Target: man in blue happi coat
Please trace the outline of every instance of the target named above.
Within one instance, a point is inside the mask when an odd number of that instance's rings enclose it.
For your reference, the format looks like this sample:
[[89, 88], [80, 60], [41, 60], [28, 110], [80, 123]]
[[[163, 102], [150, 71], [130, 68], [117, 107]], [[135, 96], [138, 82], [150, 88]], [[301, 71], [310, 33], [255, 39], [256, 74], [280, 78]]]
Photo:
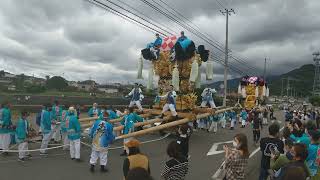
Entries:
[[160, 51], [160, 48], [162, 44], [162, 39], [159, 35], [157, 32], [156, 37], [156, 41], [155, 39], [154, 43], [147, 44], [149, 45], [146, 47], [150, 48], [150, 50], [153, 54], [156, 60], [157, 59], [158, 59]]
[[[94, 173], [94, 168], [96, 164], [98, 159], [100, 158], [100, 164], [101, 170], [102, 172], [106, 172], [108, 171], [106, 167], [107, 163], [108, 153], [109, 146], [115, 138], [113, 134], [113, 128], [112, 124], [104, 120], [105, 118], [103, 114], [101, 114], [98, 119], [97, 119], [93, 125], [90, 130], [89, 135], [92, 139], [92, 151], [90, 159], [90, 166], [91, 164], [90, 171]], [[103, 113], [106, 115], [107, 113], [108, 112]]]
[[101, 110], [98, 108], [98, 104], [96, 103], [94, 103], [92, 107], [92, 108], [89, 109], [88, 114], [89, 117], [92, 117], [100, 115]]

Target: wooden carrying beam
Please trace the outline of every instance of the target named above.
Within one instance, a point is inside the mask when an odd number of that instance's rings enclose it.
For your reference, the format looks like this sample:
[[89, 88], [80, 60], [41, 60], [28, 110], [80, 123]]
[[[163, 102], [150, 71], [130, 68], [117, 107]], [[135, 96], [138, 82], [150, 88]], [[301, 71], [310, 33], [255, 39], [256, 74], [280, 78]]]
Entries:
[[[150, 109], [146, 109], [142, 111], [147, 114], [141, 114], [140, 116], [144, 118], [151, 116], [151, 114], [152, 110]], [[81, 122], [92, 121], [97, 119], [97, 117], [90, 117], [88, 118], [82, 118], [78, 120]], [[110, 120], [109, 122], [112, 123], [116, 122], [120, 122], [122, 119], [122, 117], [119, 118]]]
[[[213, 114], [209, 113], [205, 113], [203, 114], [197, 115], [196, 118], [186, 118], [179, 120], [171, 122], [154, 127], [149, 128], [144, 130], [139, 131], [116, 137], [116, 139], [120, 139], [132, 137], [139, 136], [152, 132], [161, 130], [187, 123], [191, 121], [195, 121], [195, 120], [207, 117]], [[233, 107], [231, 108], [227, 108], [215, 111], [215, 115], [217, 113], [221, 113], [226, 111], [234, 109], [233, 108]]]
[[[83, 128], [87, 128], [91, 126], [92, 126], [92, 125], [94, 121], [90, 121], [86, 123], [82, 123], [81, 126]], [[120, 118], [109, 120], [110, 123], [114, 123], [119, 122], [124, 118], [122, 117]], [[140, 115], [142, 118], [144, 118], [152, 116], [151, 114], [144, 114]], [[81, 121], [84, 122], [86, 121]]]
[[[166, 117], [162, 118], [164, 119], [160, 118], [154, 118], [156, 119], [147, 120], [143, 122], [138, 122], [134, 124], [134, 127], [138, 127], [147, 125], [157, 123], [157, 122], [168, 121], [173, 120], [171, 119], [175, 117], [169, 116]], [[123, 126], [119, 126], [117, 127], [116, 127], [112, 130], [116, 131], [120, 131], [125, 127]]]
[[[166, 117], [162, 119], [158, 118], [153, 119], [144, 121], [145, 122], [138, 122], [134, 124], [134, 127], [144, 126], [146, 125], [153, 124], [159, 122], [172, 120], [170, 119], [174, 118], [170, 115], [171, 116], [166, 116]], [[88, 122], [90, 123], [82, 124], [81, 127], [83, 128], [87, 128], [92, 126], [93, 122]], [[114, 131], [121, 131], [123, 128], [122, 124], [121, 126], [116, 127], [115, 126]]]

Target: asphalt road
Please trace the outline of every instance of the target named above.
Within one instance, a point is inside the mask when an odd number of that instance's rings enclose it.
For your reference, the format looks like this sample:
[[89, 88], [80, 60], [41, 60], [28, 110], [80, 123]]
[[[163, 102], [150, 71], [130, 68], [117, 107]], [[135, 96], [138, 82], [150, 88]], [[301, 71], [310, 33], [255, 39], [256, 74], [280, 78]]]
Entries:
[[[122, 169], [123, 157], [118, 156], [122, 152], [121, 145], [121, 141], [113, 143], [112, 147], [120, 147], [120, 149], [109, 150], [108, 167], [109, 173], [100, 173], [99, 169], [94, 173], [89, 173], [89, 158], [91, 150], [88, 146], [82, 145], [81, 150], [81, 159], [84, 161], [79, 163], [70, 160], [69, 153], [61, 149], [49, 150], [49, 157], [41, 157], [38, 152], [32, 152], [33, 158], [23, 163], [17, 161], [17, 154], [13, 153], [8, 156], [4, 156], [0, 155], [0, 180], [20, 180], [24, 179], [43, 180], [52, 180], [73, 179], [71, 180], [105, 179], [120, 180], [123, 176]], [[219, 128], [217, 134], [209, 133], [205, 131], [199, 130], [193, 133], [190, 140], [190, 155], [191, 155], [189, 172], [186, 179], [189, 180], [204, 180], [211, 179], [212, 176], [224, 160], [224, 153], [208, 156], [206, 155], [214, 143], [221, 142], [230, 141], [236, 133], [244, 133], [248, 136], [250, 152], [258, 148], [253, 144], [252, 133], [250, 126], [244, 129], [237, 127], [233, 130]], [[151, 134], [138, 139], [144, 142], [151, 140], [155, 141], [143, 144], [140, 150], [149, 157], [150, 161], [151, 173], [155, 180], [159, 180], [163, 165], [167, 158], [166, 153], [166, 148], [168, 143], [175, 139], [172, 135], [163, 139], [157, 134]], [[260, 151], [250, 158], [247, 170], [247, 180], [258, 180], [261, 153]], [[34, 149], [39, 148], [40, 144], [34, 143], [30, 145], [29, 149]], [[262, 132], [262, 137], [267, 136], [267, 128], [266, 125]], [[274, 113], [278, 119], [283, 119], [281, 112]], [[218, 150], [222, 150], [222, 146], [220, 145]]]

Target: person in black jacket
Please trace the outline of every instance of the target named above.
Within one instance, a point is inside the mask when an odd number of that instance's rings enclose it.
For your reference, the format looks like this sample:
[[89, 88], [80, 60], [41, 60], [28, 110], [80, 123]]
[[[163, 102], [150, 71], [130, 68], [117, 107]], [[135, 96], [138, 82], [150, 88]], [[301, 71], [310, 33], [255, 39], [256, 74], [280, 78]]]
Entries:
[[179, 132], [179, 136], [177, 140], [177, 143], [180, 145], [182, 154], [184, 157], [189, 158], [189, 141], [191, 134], [191, 129], [189, 125], [188, 124], [185, 124], [181, 125], [178, 131]]
[[253, 136], [254, 144], [258, 144], [258, 143], [260, 139], [260, 131], [263, 127], [262, 126], [262, 120], [259, 116], [260, 111], [258, 109], [254, 109], [252, 112], [253, 116], [252, 114], [252, 120]]
[[269, 131], [269, 136], [261, 139], [260, 142], [260, 151], [262, 152], [261, 163], [260, 171], [259, 180], [265, 180], [268, 178], [269, 174], [271, 153], [271, 150], [280, 152], [282, 155], [284, 152], [284, 145], [283, 141], [279, 139], [279, 133], [280, 127], [278, 123], [274, 123], [270, 125], [268, 129]]
[[175, 141], [173, 141], [168, 145], [167, 150], [167, 155], [168, 155], [170, 159], [165, 163], [163, 172], [161, 173], [161, 177], [166, 180], [184, 180], [186, 175], [188, 171], [189, 163], [188, 164], [188, 159], [181, 154], [181, 146]]

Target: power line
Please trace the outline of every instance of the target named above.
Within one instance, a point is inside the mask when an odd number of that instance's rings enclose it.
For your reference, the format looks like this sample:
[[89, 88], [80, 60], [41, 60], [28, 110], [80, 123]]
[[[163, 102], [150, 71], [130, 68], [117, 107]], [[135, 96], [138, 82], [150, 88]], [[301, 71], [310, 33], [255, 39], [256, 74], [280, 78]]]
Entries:
[[214, 0], [216, 1], [218, 5], [220, 5], [221, 8], [226, 9], [226, 7], [222, 5], [222, 3], [218, 0]]
[[102, 8], [116, 15], [125, 19], [127, 19], [134, 22], [147, 28], [164, 36], [168, 36], [167, 35], [158, 30], [143, 23], [128, 16], [129, 15], [124, 14], [105, 4], [100, 2], [101, 1], [93, 0], [87, 0], [85, 1], [89, 1], [88, 2], [100, 7], [101, 8]]
[[139, 0], [141, 1], [149, 6], [155, 10], [169, 19], [176, 23], [183, 28], [187, 30], [199, 38], [203, 40], [212, 46], [219, 50], [223, 52], [223, 50], [218, 47], [210, 41], [202, 36], [201, 36], [194, 32], [190, 26], [188, 26], [180, 22], [173, 17], [163, 11], [146, 0]]
[[[145, 0], [142, 0], [142, 2], [146, 4], [171, 20], [184, 28], [188, 29], [190, 32], [194, 34], [201, 39], [206, 41], [208, 44], [212, 45], [216, 48], [222, 52], [224, 52], [223, 51], [220, 44], [216, 43], [214, 45], [207, 40], [208, 38], [205, 39], [194, 33], [195, 30], [198, 33], [202, 34], [203, 37], [204, 35], [196, 29], [189, 25], [190, 26], [186, 26], [182, 24], [178, 21], [181, 20], [187, 24], [188, 25], [185, 21], [178, 17], [174, 14], [168, 10], [160, 4], [153, 0], [152, 1], [156, 3], [159, 6], [163, 8], [168, 12], [180, 20], [177, 20], [173, 17], [170, 15], [166, 13], [149, 2]], [[240, 64], [244, 62], [242, 62], [235, 58], [234, 58], [236, 62], [237, 60]], [[161, 0], [160, 1], [164, 3], [169, 7], [171, 7], [168, 4]], [[186, 19], [182, 14], [180, 12], [180, 16], [182, 16]], [[172, 8], [170, 9], [172, 9], [176, 12], [179, 12]], [[218, 45], [219, 47], [215, 46]], [[251, 70], [253, 69], [252, 67]], [[190, 20], [189, 22], [191, 22]]]
[[150, 21], [138, 15], [127, 9], [126, 9], [119, 5], [109, 0], [104, 0], [106, 1], [121, 9], [126, 11], [135, 16], [152, 25], [171, 35], [173, 35], [172, 33], [166, 30]]
[[[119, 11], [115, 10], [115, 9], [110, 7], [103, 3], [95, 0], [93, 0], [95, 2], [91, 2], [93, 1], [91, 0], [86, 0], [114, 14], [132, 22], [139, 25], [140, 26], [147, 30], [151, 32], [157, 32], [164, 35], [164, 34], [153, 28], [130, 17], [124, 14]], [[135, 16], [137, 15], [131, 11], [129, 13]], [[127, 11], [128, 13], [128, 10], [122, 7], [121, 9]], [[179, 21], [174, 21], [174, 19], [172, 20], [180, 25]], [[112, 3], [118, 7], [120, 6], [118, 4]], [[142, 13], [135, 9], [134, 10], [136, 11], [141, 14], [143, 14]], [[144, 20], [146, 18], [139, 17], [139, 18]], [[240, 72], [239, 69], [238, 68], [238, 72]], [[242, 74], [244, 72], [242, 71], [241, 71]], [[127, 6], [129, 5], [127, 4], [126, 4]], [[167, 29], [169, 28], [167, 27], [166, 27]], [[162, 30], [164, 30], [163, 27]], [[192, 32], [194, 33], [193, 30]], [[233, 68], [235, 69], [234, 66]], [[108, 2], [110, 2], [109, 0]], [[171, 17], [170, 19], [172, 19]]]
[[152, 21], [164, 27], [172, 32], [175, 32], [175, 30], [173, 30], [167, 26], [153, 19], [152, 17], [148, 16], [141, 12], [137, 9], [125, 2], [121, 0], [118, 0], [119, 2], [130, 8], [139, 14], [145, 17], [147, 17]]
[[[231, 64], [229, 64], [230, 69], [234, 71], [235, 72], [236, 72], [241, 75], [245, 75], [249, 74], [245, 72], [247, 71], [241, 71], [243, 70], [239, 69], [240, 68]], [[211, 55], [209, 56], [213, 59], [216, 59], [218, 63], [224, 66], [225, 65], [225, 61], [222, 59], [223, 58], [216, 55]]]
[[[176, 17], [178, 18], [182, 21], [187, 24], [193, 29], [197, 32], [205, 36], [209, 36], [212, 40], [210, 41], [212, 41], [218, 46], [222, 49], [223, 49], [223, 46], [221, 45], [220, 44], [217, 40], [210, 35], [204, 32], [203, 33], [199, 30], [200, 28], [195, 24], [183, 15], [178, 11], [176, 10], [170, 5], [164, 1], [162, 0], [158, 0], [161, 2], [169, 8], [178, 15], [179, 15], [181, 18], [179, 18], [179, 17], [170, 12], [172, 14]], [[187, 21], [185, 21], [181, 19], [182, 17], [184, 19]], [[166, 8], [164, 7], [159, 4], [161, 7]], [[197, 28], [193, 28], [193, 26], [195, 27]]]
[[[171, 9], [177, 14], [181, 17], [186, 20], [186, 21], [185, 21], [178, 17], [178, 18], [184, 22], [184, 23], [188, 24], [190, 23], [199, 29], [201, 29], [193, 23], [180, 13], [167, 3], [162, 0], [158, 0], [161, 2]], [[256, 72], [255, 68], [244, 61], [242, 60], [238, 60], [241, 58], [237, 58], [232, 56], [231, 58], [240, 63], [240, 64], [243, 63], [248, 67], [248, 69], [252, 70]], [[203, 33], [189, 25], [189, 27], [190, 27], [198, 33], [199, 33], [203, 36], [204, 36], [211, 41], [213, 41], [212, 40], [205, 36], [210, 36], [211, 38], [213, 37], [207, 34], [208, 33]], [[223, 52], [222, 48], [222, 44], [221, 46], [218, 41], [214, 40], [217, 41], [213, 43], [219, 47], [214, 47], [216, 48], [220, 51]], [[162, 6], [158, 3], [153, 0], [151, 1], [153, 1], [159, 5], [159, 6], [165, 8]], [[171, 12], [169, 13], [173, 14], [176, 18], [177, 16]], [[189, 22], [186, 22], [187, 20]], [[230, 50], [229, 50], [230, 52], [232, 51]], [[168, 9], [167, 11], [169, 12]]]

